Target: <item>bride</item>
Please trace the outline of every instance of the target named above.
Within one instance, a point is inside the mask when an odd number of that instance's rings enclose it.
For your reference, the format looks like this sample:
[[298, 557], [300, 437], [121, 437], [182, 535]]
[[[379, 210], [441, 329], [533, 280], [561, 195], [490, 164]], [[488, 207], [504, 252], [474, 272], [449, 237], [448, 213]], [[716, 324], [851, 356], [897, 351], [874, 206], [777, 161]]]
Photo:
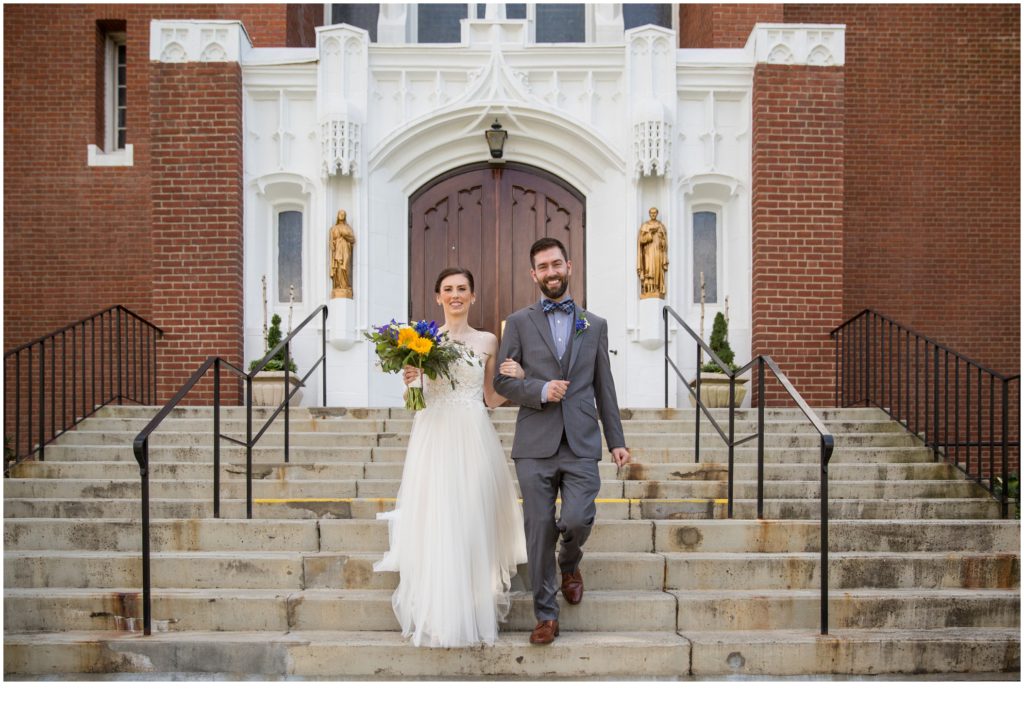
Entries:
[[[485, 407], [499, 407], [506, 399], [495, 392], [492, 385], [498, 345], [495, 335], [468, 326], [469, 307], [475, 302], [473, 273], [460, 267], [442, 270], [435, 284], [436, 301], [443, 309], [448, 338], [466, 345], [463, 359], [452, 369], [455, 389], [446, 378], [423, 378], [426, 407], [415, 414], [395, 510], [377, 516], [389, 522], [389, 550], [374, 566], [375, 571], [399, 571], [401, 580], [391, 600], [403, 634], [417, 646], [456, 647], [495, 643], [499, 621], [504, 620], [510, 607], [509, 592], [516, 565], [527, 561], [522, 511], [517, 500], [504, 452]], [[523, 377], [522, 367], [508, 359], [498, 368], [504, 375]], [[408, 365], [404, 373], [405, 384], [420, 383], [420, 371]]]

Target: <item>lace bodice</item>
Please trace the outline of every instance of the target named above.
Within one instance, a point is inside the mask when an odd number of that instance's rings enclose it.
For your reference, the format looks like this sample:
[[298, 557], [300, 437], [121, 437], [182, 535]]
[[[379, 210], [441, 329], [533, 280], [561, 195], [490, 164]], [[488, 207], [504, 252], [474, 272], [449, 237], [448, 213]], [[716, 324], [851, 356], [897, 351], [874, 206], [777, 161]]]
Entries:
[[467, 405], [483, 406], [484, 362], [479, 356], [470, 356], [468, 352], [464, 352], [461, 361], [455, 364], [452, 369], [452, 378], [455, 382], [454, 390], [451, 383], [447, 378], [440, 376], [435, 380], [424, 376], [424, 396], [427, 407], [458, 404]]

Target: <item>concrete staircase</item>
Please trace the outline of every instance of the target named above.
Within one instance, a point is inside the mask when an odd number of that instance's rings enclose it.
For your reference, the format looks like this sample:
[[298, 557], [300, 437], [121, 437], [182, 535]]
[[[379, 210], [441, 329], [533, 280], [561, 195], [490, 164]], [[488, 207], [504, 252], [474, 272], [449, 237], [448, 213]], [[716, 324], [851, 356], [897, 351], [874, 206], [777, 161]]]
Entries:
[[[878, 410], [824, 410], [821, 415], [838, 439], [830, 471], [830, 636], [819, 636], [818, 437], [797, 411], [770, 410], [766, 424], [766, 521], [757, 521], [754, 442], [737, 449], [735, 519], [726, 519], [726, 451], [705, 421], [701, 464], [693, 464], [693, 411], [624, 410], [625, 431], [636, 462], [621, 469], [603, 461], [598, 517], [582, 566], [588, 591], [580, 607], [562, 606], [562, 634], [550, 648], [531, 647], [526, 639], [534, 621], [522, 567], [510, 617], [495, 647], [446, 650], [417, 649], [402, 640], [389, 602], [398, 575], [371, 571], [387, 544], [387, 530], [374, 514], [393, 507], [412, 418], [400, 409], [299, 409], [292, 416], [291, 464], [282, 463], [280, 420], [256, 449], [254, 520], [244, 520], [244, 453], [223, 442], [222, 519], [212, 519], [212, 421], [210, 409], [178, 409], [150, 441], [154, 636], [141, 636], [139, 471], [130, 448], [132, 438], [156, 412], [154, 408], [107, 408], [47, 449], [47, 461], [22, 463], [4, 483], [4, 678], [278, 678], [733, 678], [959, 674], [1020, 678], [1019, 521], [999, 521], [997, 503], [946, 465], [932, 462], [930, 452]], [[506, 449], [510, 447], [516, 412], [503, 408], [492, 415]], [[243, 410], [229, 408], [221, 421], [227, 434], [244, 435]], [[737, 437], [756, 431], [756, 412], [742, 411], [737, 422]]]

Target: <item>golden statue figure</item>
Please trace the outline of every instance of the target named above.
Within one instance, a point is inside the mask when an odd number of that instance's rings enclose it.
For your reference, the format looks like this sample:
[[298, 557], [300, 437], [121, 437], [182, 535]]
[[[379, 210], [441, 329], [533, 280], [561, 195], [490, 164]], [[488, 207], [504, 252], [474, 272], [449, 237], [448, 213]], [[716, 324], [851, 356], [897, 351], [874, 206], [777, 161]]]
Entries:
[[346, 210], [338, 210], [336, 223], [330, 230], [331, 256], [331, 274], [333, 286], [332, 298], [353, 298], [352, 278], [351, 276], [355, 236], [353, 231], [346, 221]]
[[669, 264], [667, 251], [668, 245], [667, 231], [662, 223], [657, 221], [658, 209], [652, 207], [649, 211], [650, 220], [643, 223], [638, 233], [637, 256], [637, 273], [640, 280], [641, 299], [652, 298], [666, 298], [666, 274]]

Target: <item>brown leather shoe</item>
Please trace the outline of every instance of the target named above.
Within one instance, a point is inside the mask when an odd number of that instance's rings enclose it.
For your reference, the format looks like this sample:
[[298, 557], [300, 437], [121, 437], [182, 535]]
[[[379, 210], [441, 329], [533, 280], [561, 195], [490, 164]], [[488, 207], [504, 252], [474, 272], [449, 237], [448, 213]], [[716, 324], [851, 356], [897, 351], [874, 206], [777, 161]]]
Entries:
[[576, 571], [570, 574], [566, 573], [562, 573], [562, 581], [561, 590], [567, 603], [574, 605], [579, 604], [583, 598], [584, 588], [583, 580], [581, 572], [577, 569]]
[[544, 620], [538, 622], [530, 637], [530, 643], [534, 644], [543, 645], [551, 644], [555, 637], [559, 636], [559, 625], [557, 620]]

